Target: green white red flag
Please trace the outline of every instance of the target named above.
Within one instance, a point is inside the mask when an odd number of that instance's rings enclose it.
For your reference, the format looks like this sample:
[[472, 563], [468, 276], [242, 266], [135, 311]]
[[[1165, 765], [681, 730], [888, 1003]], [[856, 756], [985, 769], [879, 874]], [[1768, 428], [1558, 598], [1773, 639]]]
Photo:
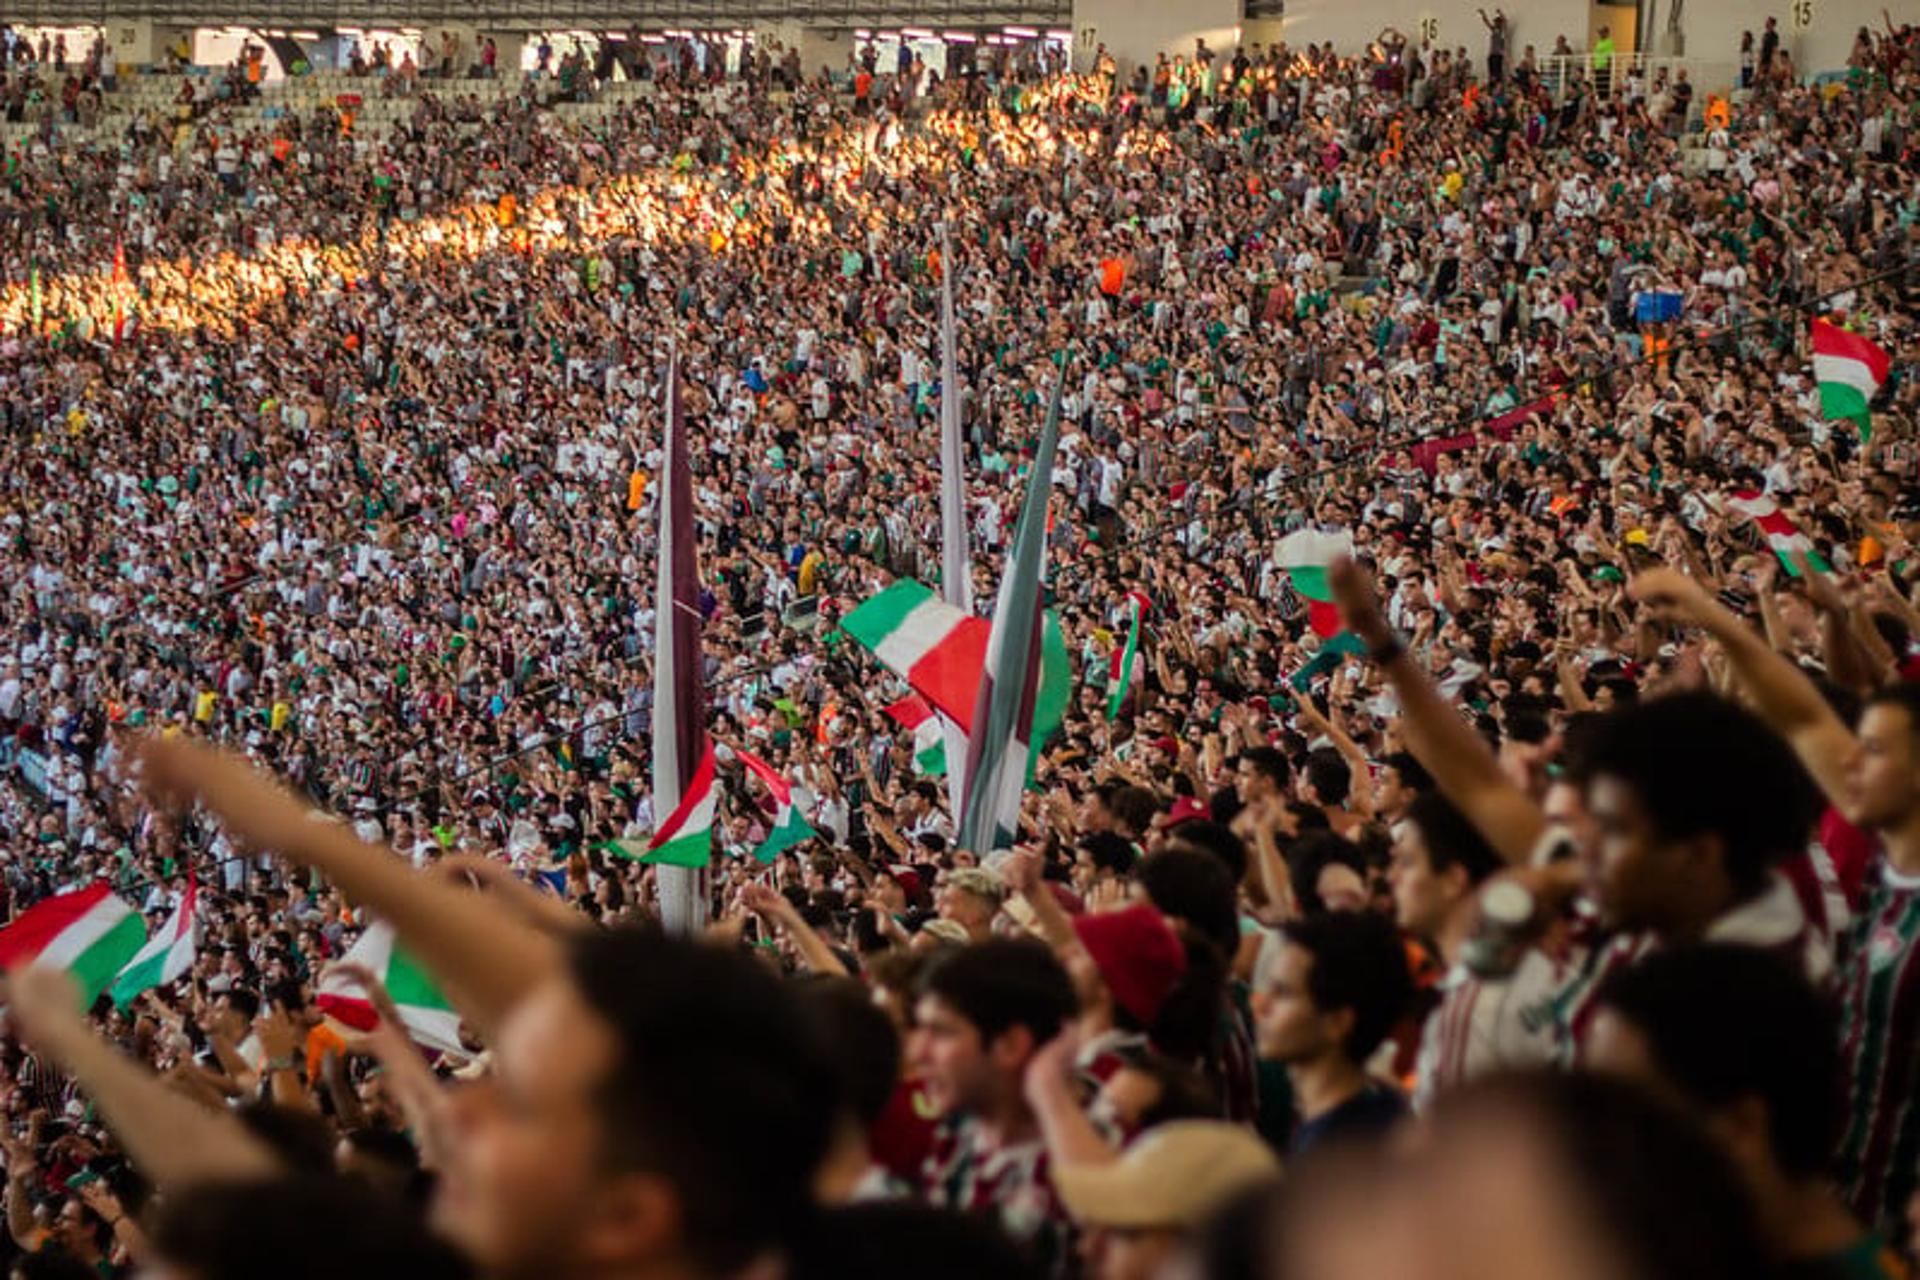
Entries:
[[914, 764], [918, 773], [928, 776], [939, 776], [948, 772], [948, 755], [941, 721], [925, 698], [917, 693], [884, 708], [885, 713], [913, 735]]
[[141, 916], [103, 881], [82, 889], [48, 898], [32, 907], [0, 932], [0, 970], [13, 971], [28, 968], [48, 968], [68, 972], [82, 992], [85, 1004], [91, 1005], [146, 942], [146, 929]]
[[717, 807], [714, 753], [710, 739], [704, 739], [704, 751], [676, 807], [656, 828], [645, 852], [638, 857], [638, 861], [667, 867], [704, 868], [711, 862], [712, 833]]
[[791, 783], [765, 761], [741, 749], [737, 754], [743, 765], [766, 786], [775, 806], [772, 826], [767, 836], [753, 852], [754, 859], [770, 865], [781, 852], [812, 839], [816, 833], [793, 805]]
[[1303, 528], [1287, 535], [1276, 544], [1276, 564], [1287, 573], [1294, 590], [1308, 605], [1310, 625], [1317, 634], [1330, 638], [1342, 632], [1342, 621], [1327, 580], [1327, 570], [1339, 557], [1353, 555], [1353, 541], [1350, 531], [1325, 532]]
[[1814, 376], [1818, 385], [1823, 417], [1827, 420], [1849, 420], [1858, 424], [1863, 442], [1871, 438], [1870, 402], [1889, 378], [1890, 354], [1873, 342], [1824, 319], [1814, 319], [1811, 334]]
[[942, 599], [920, 582], [902, 578], [846, 614], [840, 626], [884, 665], [925, 696], [933, 707], [953, 717], [965, 730], [969, 725], [988, 638], [988, 624]]
[[[383, 922], [373, 922], [344, 956], [341, 963], [362, 966], [381, 982], [394, 1003], [410, 1039], [423, 1047], [467, 1058], [474, 1056], [460, 1041], [460, 1017], [434, 981], [398, 941], [393, 928]], [[316, 1003], [323, 1013], [348, 1027], [365, 1033], [378, 1025], [378, 1014], [358, 983], [333, 971], [322, 975], [316, 991]]]
[[[986, 654], [991, 624], [942, 601], [931, 589], [916, 581], [902, 578], [845, 615], [840, 627], [926, 700], [933, 710], [952, 719], [963, 732], [970, 732]], [[1059, 727], [1070, 695], [1071, 676], [1064, 639], [1056, 617], [1048, 611], [1043, 626], [1041, 687], [1035, 710], [1035, 731], [1041, 741]]]
[[1824, 573], [1831, 572], [1831, 566], [1815, 549], [1814, 543], [1782, 512], [1771, 497], [1759, 491], [1743, 490], [1729, 494], [1728, 505], [1754, 521], [1790, 576], [1803, 576], [1798, 557], [1805, 556], [1815, 570]]

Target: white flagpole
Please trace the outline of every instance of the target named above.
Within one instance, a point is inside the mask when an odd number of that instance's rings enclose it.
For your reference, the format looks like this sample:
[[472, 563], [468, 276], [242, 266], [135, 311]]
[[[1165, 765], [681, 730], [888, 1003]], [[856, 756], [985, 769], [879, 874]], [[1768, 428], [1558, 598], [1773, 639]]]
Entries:
[[[953, 288], [955, 265], [947, 222], [939, 226], [941, 265], [941, 434], [942, 600], [971, 613], [971, 575], [966, 513], [961, 410]], [[947, 782], [952, 817], [957, 826], [963, 811], [964, 763], [968, 758], [967, 736], [957, 723], [942, 713], [939, 717], [948, 764]]]

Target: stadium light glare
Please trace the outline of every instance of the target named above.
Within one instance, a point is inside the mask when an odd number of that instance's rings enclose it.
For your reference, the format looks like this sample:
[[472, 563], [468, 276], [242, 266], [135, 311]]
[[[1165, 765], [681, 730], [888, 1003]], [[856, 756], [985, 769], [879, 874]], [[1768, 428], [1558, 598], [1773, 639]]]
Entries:
[[1009, 36], [1031, 39], [1038, 38], [1039, 34], [1038, 30], [1029, 27], [1009, 25], [1002, 28], [1003, 32]]

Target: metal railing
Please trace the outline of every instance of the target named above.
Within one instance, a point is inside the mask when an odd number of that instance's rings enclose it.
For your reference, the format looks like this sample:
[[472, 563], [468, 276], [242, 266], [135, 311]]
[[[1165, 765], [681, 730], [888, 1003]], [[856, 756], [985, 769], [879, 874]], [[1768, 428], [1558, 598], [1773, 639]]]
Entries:
[[1737, 59], [1666, 55], [1629, 51], [1615, 51], [1604, 68], [1596, 64], [1594, 53], [1590, 50], [1564, 55], [1552, 55], [1537, 59], [1537, 73], [1558, 100], [1577, 82], [1613, 97], [1637, 90], [1649, 98], [1660, 89], [1677, 81], [1682, 70], [1695, 91], [1696, 106], [1710, 93], [1727, 94], [1739, 87], [1740, 66]]

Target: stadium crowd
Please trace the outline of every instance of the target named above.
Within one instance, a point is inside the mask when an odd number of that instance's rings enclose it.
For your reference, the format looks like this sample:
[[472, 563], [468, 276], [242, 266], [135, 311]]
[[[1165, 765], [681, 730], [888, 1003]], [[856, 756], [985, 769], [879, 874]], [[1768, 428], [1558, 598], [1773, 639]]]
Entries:
[[[867, 1275], [1903, 1277], [1920, 1187], [1920, 485], [1920, 32], [1866, 32], [1847, 75], [1799, 84], [1764, 57], [1742, 101], [1696, 101], [1686, 80], [1546, 69], [1497, 16], [1488, 58], [1415, 47], [1391, 30], [1365, 52], [1202, 49], [1132, 75], [1009, 68], [952, 78], [867, 64], [809, 82], [764, 61], [731, 81], [667, 63], [650, 96], [563, 118], [534, 79], [492, 106], [425, 80], [394, 132], [361, 139], [337, 107], [245, 125], [219, 100], [103, 138], [49, 127], [7, 158], [0, 198], [0, 857], [8, 915], [104, 881], [160, 926], [193, 893], [200, 939], [186, 978], [81, 1012], [66, 973], [12, 973], [0, 1071], [14, 1275]], [[1046, 568], [1076, 683], [1009, 850], [958, 849], [947, 788], [888, 709], [908, 691], [835, 623], [896, 578], [938, 579], [941, 279], [952, 272], [976, 601], [992, 601], [1053, 381], [1065, 383]], [[694, 453], [706, 681], [725, 794], [701, 942], [651, 932], [659, 871], [628, 856], [659, 824], [647, 783], [664, 369], [678, 350]], [[1893, 353], [1869, 420], [1827, 421], [1806, 348], [1819, 316]], [[337, 963], [380, 920], [459, 1010], [462, 1046], [415, 1047], [394, 972]], [[776, 807], [738, 753], [769, 760], [817, 837], [761, 863]], [[1337, 632], [1279, 547], [1303, 530], [1352, 546], [1327, 572]], [[323, 983], [388, 1012], [371, 1031], [322, 1016]], [[0, 96], [45, 101], [39, 64], [10, 64]], [[1754, 513], [1768, 503], [1800, 536], [1778, 555]]]

